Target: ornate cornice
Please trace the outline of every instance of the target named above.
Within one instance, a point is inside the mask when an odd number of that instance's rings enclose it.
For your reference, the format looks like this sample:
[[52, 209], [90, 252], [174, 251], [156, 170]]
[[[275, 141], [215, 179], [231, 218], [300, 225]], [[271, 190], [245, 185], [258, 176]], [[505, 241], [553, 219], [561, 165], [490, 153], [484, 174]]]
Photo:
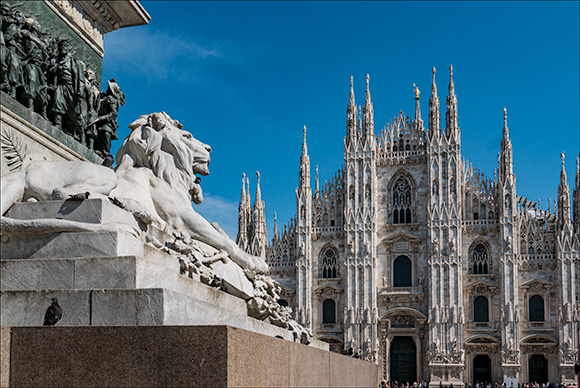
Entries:
[[119, 28], [147, 24], [150, 19], [149, 15], [137, 0], [114, 1], [92, 0], [87, 1], [73, 0], [43, 0], [47, 5], [80, 37], [98, 54], [102, 57], [104, 56], [104, 42], [103, 38], [104, 34], [115, 30]]

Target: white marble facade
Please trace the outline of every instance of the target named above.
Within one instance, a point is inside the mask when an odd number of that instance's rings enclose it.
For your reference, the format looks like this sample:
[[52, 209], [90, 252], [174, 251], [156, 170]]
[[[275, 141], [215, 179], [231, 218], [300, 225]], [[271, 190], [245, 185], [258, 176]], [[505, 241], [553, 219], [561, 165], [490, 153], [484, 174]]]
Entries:
[[[493, 178], [487, 177], [462, 156], [456, 97], [451, 68], [449, 90], [442, 124], [434, 68], [427, 129], [421, 118], [419, 90], [415, 91], [416, 108], [414, 119], [401, 112], [381, 132], [375, 133], [368, 75], [365, 99], [362, 109], [356, 105], [351, 81], [343, 166], [332, 178], [320, 184], [317, 168], [314, 191], [310, 186], [310, 163], [307, 151], [305, 128], [300, 167], [296, 217], [276, 232], [267, 246], [250, 248], [255, 252], [264, 250], [272, 275], [283, 284], [282, 298], [293, 308], [297, 320], [313, 330], [315, 337], [330, 343], [331, 349], [354, 354], [382, 365], [385, 380], [411, 380], [460, 385], [484, 379], [509, 385], [530, 381], [573, 382], [580, 324], [580, 173], [577, 166], [572, 196], [563, 167], [555, 206], [546, 210], [517, 194], [506, 111], [497, 170]], [[254, 218], [244, 186], [240, 208], [240, 230], [265, 230], [262, 202], [258, 205], [259, 216]], [[242, 241], [250, 241], [252, 236], [243, 236]]]

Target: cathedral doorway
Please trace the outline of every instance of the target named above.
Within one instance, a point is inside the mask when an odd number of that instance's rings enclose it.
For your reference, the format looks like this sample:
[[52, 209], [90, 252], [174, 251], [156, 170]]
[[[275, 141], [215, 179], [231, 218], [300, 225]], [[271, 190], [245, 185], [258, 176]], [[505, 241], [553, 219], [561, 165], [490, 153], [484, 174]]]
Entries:
[[483, 383], [492, 381], [491, 374], [491, 362], [490, 358], [486, 355], [477, 355], [473, 360], [473, 377], [474, 383]]
[[400, 383], [408, 382], [411, 384], [417, 380], [417, 367], [416, 346], [412, 337], [406, 336], [397, 336], [392, 339], [390, 349], [390, 377], [391, 381], [397, 381]]
[[532, 383], [536, 382], [540, 384], [548, 382], [548, 360], [542, 355], [533, 355], [529, 358], [528, 365], [529, 377], [528, 381]]

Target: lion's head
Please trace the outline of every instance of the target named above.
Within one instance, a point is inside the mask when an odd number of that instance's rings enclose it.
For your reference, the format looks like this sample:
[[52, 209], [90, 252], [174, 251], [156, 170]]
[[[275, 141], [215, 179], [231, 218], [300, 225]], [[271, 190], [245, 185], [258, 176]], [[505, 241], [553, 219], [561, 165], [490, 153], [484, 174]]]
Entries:
[[120, 171], [136, 167], [143, 167], [150, 168], [157, 177], [164, 180], [176, 191], [187, 193], [195, 203], [200, 204], [203, 199], [201, 188], [199, 184], [201, 178], [195, 175], [198, 174], [205, 176], [209, 174], [209, 167], [211, 147], [194, 138], [191, 133], [181, 129], [184, 127], [177, 120], [173, 120], [166, 112], [160, 112], [141, 116], [130, 125], [131, 132], [117, 152], [116, 156], [118, 164], [117, 170]]

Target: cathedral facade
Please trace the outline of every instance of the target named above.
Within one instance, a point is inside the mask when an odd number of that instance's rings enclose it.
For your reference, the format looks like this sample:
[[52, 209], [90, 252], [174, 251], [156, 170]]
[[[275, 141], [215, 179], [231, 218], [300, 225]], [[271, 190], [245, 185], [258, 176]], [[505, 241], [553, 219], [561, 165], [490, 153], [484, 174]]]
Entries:
[[563, 156], [557, 203], [547, 210], [517, 194], [506, 110], [497, 168], [493, 178], [486, 177], [461, 155], [461, 135], [451, 66], [445, 116], [442, 123], [434, 68], [427, 129], [421, 118], [419, 90], [414, 91], [416, 104], [414, 119], [401, 112], [377, 135], [368, 78], [363, 108], [356, 106], [352, 82], [348, 105], [343, 168], [321, 185], [316, 168], [314, 190], [311, 186], [310, 166], [305, 131], [300, 160], [295, 217], [267, 241], [263, 201], [260, 196], [259, 177], [253, 210], [249, 195], [249, 183], [244, 177], [239, 216], [238, 244], [250, 252], [266, 257], [271, 273], [283, 286], [281, 303], [292, 307], [296, 319], [333, 349], [381, 364], [384, 379], [394, 381], [430, 381], [433, 386], [452, 383], [456, 386], [476, 382], [506, 382], [508, 387], [530, 381], [573, 383], [580, 332], [580, 173], [577, 160], [573, 196], [567, 180]]

